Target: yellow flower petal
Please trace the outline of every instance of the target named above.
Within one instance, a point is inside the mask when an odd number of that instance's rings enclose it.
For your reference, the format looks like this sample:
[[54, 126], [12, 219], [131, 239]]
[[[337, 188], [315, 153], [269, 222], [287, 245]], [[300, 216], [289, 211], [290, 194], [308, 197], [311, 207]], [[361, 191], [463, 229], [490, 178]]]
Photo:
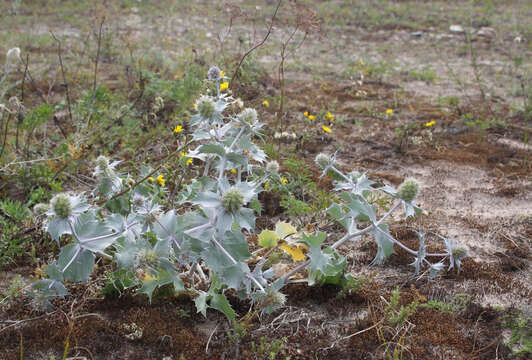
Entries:
[[322, 129], [323, 131], [327, 133], [331, 133], [332, 131], [330, 128], [324, 125], [323, 124]]
[[436, 124], [437, 123], [433, 120], [434, 121], [431, 121], [427, 123], [425, 123], [425, 127], [430, 127]]
[[229, 87], [229, 83], [227, 82], [222, 82], [220, 85], [220, 91], [224, 91], [228, 89]]
[[184, 130], [183, 129], [182, 125], [178, 125], [174, 128], [173, 132], [176, 133], [180, 133]]
[[393, 114], [393, 110], [391, 109], [387, 109], [386, 111], [386, 115], [392, 115]]
[[309, 115], [308, 111], [306, 111], [303, 113], [305, 117], [308, 117]]
[[237, 172], [237, 170], [233, 168], [232, 170], [231, 168], [231, 173], [234, 174], [238, 173]]
[[310, 115], [307, 117], [311, 120], [314, 120], [315, 119], [315, 115]]
[[287, 184], [288, 182], [288, 180], [287, 179], [283, 177], [282, 179], [281, 177], [281, 181], [283, 184]]
[[220, 75], [222, 78], [225, 77], [226, 73], [224, 72], [226, 71], [220, 70]]
[[152, 183], [156, 182], [155, 181], [153, 177], [148, 177], [147, 181], [148, 179], [148, 182]]
[[306, 259], [306, 255], [302, 252], [304, 248], [297, 246], [291, 246], [285, 243], [283, 243], [280, 247], [281, 249], [291, 256], [294, 262], [300, 261]]
[[326, 114], [326, 118], [330, 121], [333, 121], [334, 120], [334, 116], [329, 110]]
[[193, 160], [194, 159], [190, 158], [186, 161], [185, 165], [187, 165], [187, 166], [191, 164], [192, 164]]
[[162, 174], [158, 176], [157, 179], [156, 179], [159, 185], [164, 186], [165, 184], [165, 180]]
[[271, 105], [269, 103], [268, 100], [264, 100], [262, 103], [263, 106], [268, 107]]

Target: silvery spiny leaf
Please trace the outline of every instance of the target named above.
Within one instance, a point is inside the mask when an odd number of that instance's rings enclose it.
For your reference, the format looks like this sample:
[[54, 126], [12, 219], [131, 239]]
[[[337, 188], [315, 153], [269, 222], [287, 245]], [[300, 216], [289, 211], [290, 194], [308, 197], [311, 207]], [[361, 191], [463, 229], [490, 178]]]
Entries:
[[184, 285], [177, 272], [176, 273], [173, 269], [169, 270], [163, 270], [151, 271], [150, 276], [142, 280], [142, 287], [136, 292], [146, 294], [151, 302], [153, 293], [157, 287], [169, 284], [173, 284], [175, 291], [180, 291], [184, 290]]
[[430, 271], [429, 276], [431, 279], [436, 277], [439, 272], [443, 269], [445, 265], [444, 265], [443, 261], [433, 264], [430, 264]]
[[371, 264], [375, 264], [378, 265], [383, 263], [385, 259], [395, 252], [394, 247], [393, 237], [389, 234], [389, 230], [387, 224], [382, 224], [377, 228], [373, 228], [372, 232], [377, 243], [378, 247], [377, 253], [374, 259]]
[[418, 252], [414, 262], [409, 265], [414, 266], [416, 275], [419, 274], [421, 268], [426, 255], [425, 240], [423, 236], [420, 232], [417, 232], [418, 237], [420, 242]]
[[352, 182], [342, 181], [344, 182], [337, 182], [335, 185], [335, 191], [346, 190], [358, 195], [365, 195], [368, 191], [372, 191], [376, 190], [371, 186], [376, 183], [368, 179], [365, 173], [352, 172], [346, 175]]
[[57, 297], [61, 297], [62, 298], [68, 294], [68, 292], [64, 285], [61, 282], [50, 279], [42, 279], [32, 284], [32, 291], [28, 294], [33, 298], [32, 305], [40, 309], [48, 310], [52, 308], [51, 300]]
[[342, 192], [339, 197], [344, 201], [344, 205], [348, 210], [347, 216], [355, 218], [361, 221], [367, 221], [376, 222], [376, 209], [374, 205], [370, 205], [365, 198], [361, 195], [357, 195], [350, 192]]
[[57, 263], [58, 267], [63, 274], [64, 278], [71, 280], [74, 282], [86, 282], [93, 270], [95, 261], [95, 257], [92, 252], [83, 248], [80, 243], [72, 243], [63, 247], [60, 252]]

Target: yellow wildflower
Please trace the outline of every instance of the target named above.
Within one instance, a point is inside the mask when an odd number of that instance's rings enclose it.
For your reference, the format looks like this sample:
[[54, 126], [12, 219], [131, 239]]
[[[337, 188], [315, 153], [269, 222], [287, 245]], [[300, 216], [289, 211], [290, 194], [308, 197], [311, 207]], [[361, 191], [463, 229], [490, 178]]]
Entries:
[[288, 181], [284, 176], [282, 179], [281, 177], [281, 181], [283, 184], [287, 184], [288, 182]]
[[220, 71], [220, 75], [223, 79], [224, 78], [226, 74], [225, 71], [221, 70]]
[[232, 174], [236, 174], [237, 172], [237, 171], [234, 167], [232, 170], [231, 168], [231, 172]]
[[323, 131], [327, 133], [331, 133], [332, 130], [327, 126], [323, 125], [322, 128]]
[[155, 182], [155, 179], [152, 177], [148, 177], [147, 181], [148, 179], [148, 182], [153, 183]]
[[157, 180], [158, 184], [162, 186], [165, 186], [165, 180], [163, 174], [162, 174], [158, 176], [156, 180]]
[[181, 133], [183, 130], [183, 129], [182, 125], [178, 125], [174, 128], [173, 132], [177, 134], [177, 133]]
[[264, 186], [265, 191], [268, 191], [270, 186], [269, 183], [265, 183]]
[[305, 117], [308, 117], [309, 116], [309, 112], [307, 111], [306, 111], [303, 113]]
[[426, 123], [425, 122], [425, 127], [430, 127], [436, 124], [436, 123], [434, 120]]
[[326, 118], [330, 121], [334, 121], [334, 116], [329, 110], [326, 114]]
[[315, 115], [309, 115], [308, 118], [310, 120], [314, 120], [315, 119]]
[[229, 82], [222, 82], [220, 85], [220, 91], [224, 91], [228, 89], [229, 87]]
[[193, 106], [196, 111], [197, 109], [197, 103], [193, 103], [195, 104]]
[[269, 103], [268, 100], [264, 100], [262, 103], [263, 106], [268, 107], [271, 105]]
[[187, 165], [187, 166], [191, 164], [192, 164], [193, 160], [194, 159], [190, 158], [186, 161], [185, 165]]
[[393, 110], [391, 109], [387, 109], [386, 111], [386, 115], [388, 115], [388, 116], [393, 114]]

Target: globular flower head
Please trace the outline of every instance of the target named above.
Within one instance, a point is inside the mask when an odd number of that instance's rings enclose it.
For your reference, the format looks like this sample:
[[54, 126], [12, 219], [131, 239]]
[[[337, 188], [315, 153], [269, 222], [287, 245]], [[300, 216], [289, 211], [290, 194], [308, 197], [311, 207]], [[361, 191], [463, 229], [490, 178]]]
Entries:
[[68, 218], [72, 213], [72, 205], [69, 195], [61, 193], [54, 196], [51, 201], [51, 206], [56, 215], [60, 218]]
[[419, 184], [416, 179], [410, 178], [408, 178], [403, 181], [403, 183], [399, 186], [398, 191], [398, 197], [407, 202], [412, 202], [416, 197], [419, 191]]
[[135, 263], [136, 267], [141, 268], [157, 268], [159, 264], [159, 257], [155, 250], [149, 248], [147, 249], [143, 249], [139, 251], [135, 258]]
[[239, 210], [244, 204], [244, 196], [241, 191], [235, 188], [231, 188], [224, 194], [221, 200], [223, 206], [227, 212], [233, 213]]
[[213, 81], [220, 80], [222, 76], [221, 77], [221, 72], [219, 68], [216, 66], [211, 66], [209, 70], [208, 71], [208, 79]]
[[468, 249], [464, 246], [459, 246], [461, 245], [454, 247], [452, 250], [452, 256], [457, 260], [462, 260], [468, 256]]
[[44, 203], [39, 203], [34, 206], [34, 213], [39, 216], [45, 214], [49, 209], [49, 205]]
[[315, 158], [315, 163], [322, 168], [324, 168], [328, 166], [331, 162], [331, 157], [323, 153], [319, 153]]
[[270, 161], [266, 164], [266, 170], [271, 173], [278, 173], [280, 167], [278, 162], [274, 160]]
[[98, 157], [96, 161], [97, 167], [102, 171], [106, 170], [109, 166], [109, 159], [106, 157], [102, 155]]
[[249, 108], [245, 108], [238, 116], [241, 122], [242, 122], [249, 125], [253, 125], [258, 121], [258, 117], [257, 112], [255, 109]]
[[145, 203], [146, 198], [143, 196], [139, 194], [135, 194], [132, 199], [132, 203], [133, 207], [138, 208], [143, 207]]
[[202, 117], [205, 118], [209, 119], [214, 115], [216, 108], [215, 104], [211, 98], [207, 96], [202, 96], [197, 102], [197, 109]]

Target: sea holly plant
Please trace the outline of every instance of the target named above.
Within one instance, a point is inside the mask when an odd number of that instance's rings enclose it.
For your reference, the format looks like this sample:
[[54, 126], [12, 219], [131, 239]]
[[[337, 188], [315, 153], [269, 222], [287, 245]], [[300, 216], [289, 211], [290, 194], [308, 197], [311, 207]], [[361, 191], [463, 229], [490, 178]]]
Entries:
[[[257, 215], [261, 214], [258, 196], [266, 182], [279, 179], [279, 164], [275, 161], [268, 162], [265, 154], [253, 141], [260, 136], [263, 126], [255, 109], [241, 108], [241, 101], [219, 91], [223, 73], [216, 67], [211, 67], [208, 78], [218, 89], [216, 96], [201, 96], [195, 106], [197, 112], [188, 123], [186, 135], [177, 137], [178, 153], [186, 146], [189, 150], [180, 166], [183, 172], [190, 171], [190, 159], [196, 159], [195, 164], [201, 163], [200, 176], [183, 185], [175, 196], [178, 209], [166, 209], [160, 204], [166, 195], [164, 173], [142, 166], [137, 179], [117, 168], [120, 163], [101, 156], [96, 159], [93, 174], [98, 184], [91, 192], [75, 194], [62, 193], [55, 196], [49, 204], [37, 204], [34, 212], [43, 217], [44, 227], [54, 241], [63, 244], [57, 260], [46, 267], [46, 278], [33, 284], [34, 303], [48, 306], [54, 297], [68, 295], [64, 282], [87, 282], [99, 257], [114, 262], [116, 273], [110, 277], [133, 279], [123, 283], [125, 287], [135, 288], [151, 300], [155, 290], [163, 286], [192, 294], [198, 311], [205, 315], [208, 307], [221, 311], [233, 322], [236, 316], [226, 295], [230, 293], [249, 300], [263, 312], [271, 312], [284, 304], [285, 296], [279, 291], [299, 272], [309, 284], [339, 283], [346, 269], [346, 259], [338, 251], [341, 244], [360, 239], [363, 234], [371, 234], [379, 247], [373, 264], [381, 264], [399, 246], [416, 257], [413, 265], [417, 274], [428, 267], [431, 277], [443, 268], [443, 260], [434, 264], [427, 260], [431, 257], [450, 258], [451, 267], [458, 266], [468, 252], [452, 241], [445, 239], [446, 253], [430, 254], [425, 251], [424, 239], [420, 234], [420, 246], [417, 251], [410, 249], [392, 237], [384, 221], [402, 205], [409, 217], [421, 212], [414, 202], [419, 190], [418, 182], [408, 178], [397, 190], [388, 186], [378, 187], [363, 174], [352, 172], [345, 175], [335, 167], [336, 155], [319, 154], [315, 160], [325, 174], [332, 171], [340, 180], [334, 185], [339, 199], [328, 210], [329, 215], [345, 228], [346, 234], [331, 245], [325, 232], [306, 233], [285, 222], [278, 222], [273, 230], [264, 230], [258, 236], [258, 250], [250, 251]], [[280, 249], [287, 254], [293, 263], [291, 270], [279, 275], [266, 264], [274, 249]], [[379, 209], [369, 201], [373, 192], [384, 192], [396, 202], [379, 219]]]

